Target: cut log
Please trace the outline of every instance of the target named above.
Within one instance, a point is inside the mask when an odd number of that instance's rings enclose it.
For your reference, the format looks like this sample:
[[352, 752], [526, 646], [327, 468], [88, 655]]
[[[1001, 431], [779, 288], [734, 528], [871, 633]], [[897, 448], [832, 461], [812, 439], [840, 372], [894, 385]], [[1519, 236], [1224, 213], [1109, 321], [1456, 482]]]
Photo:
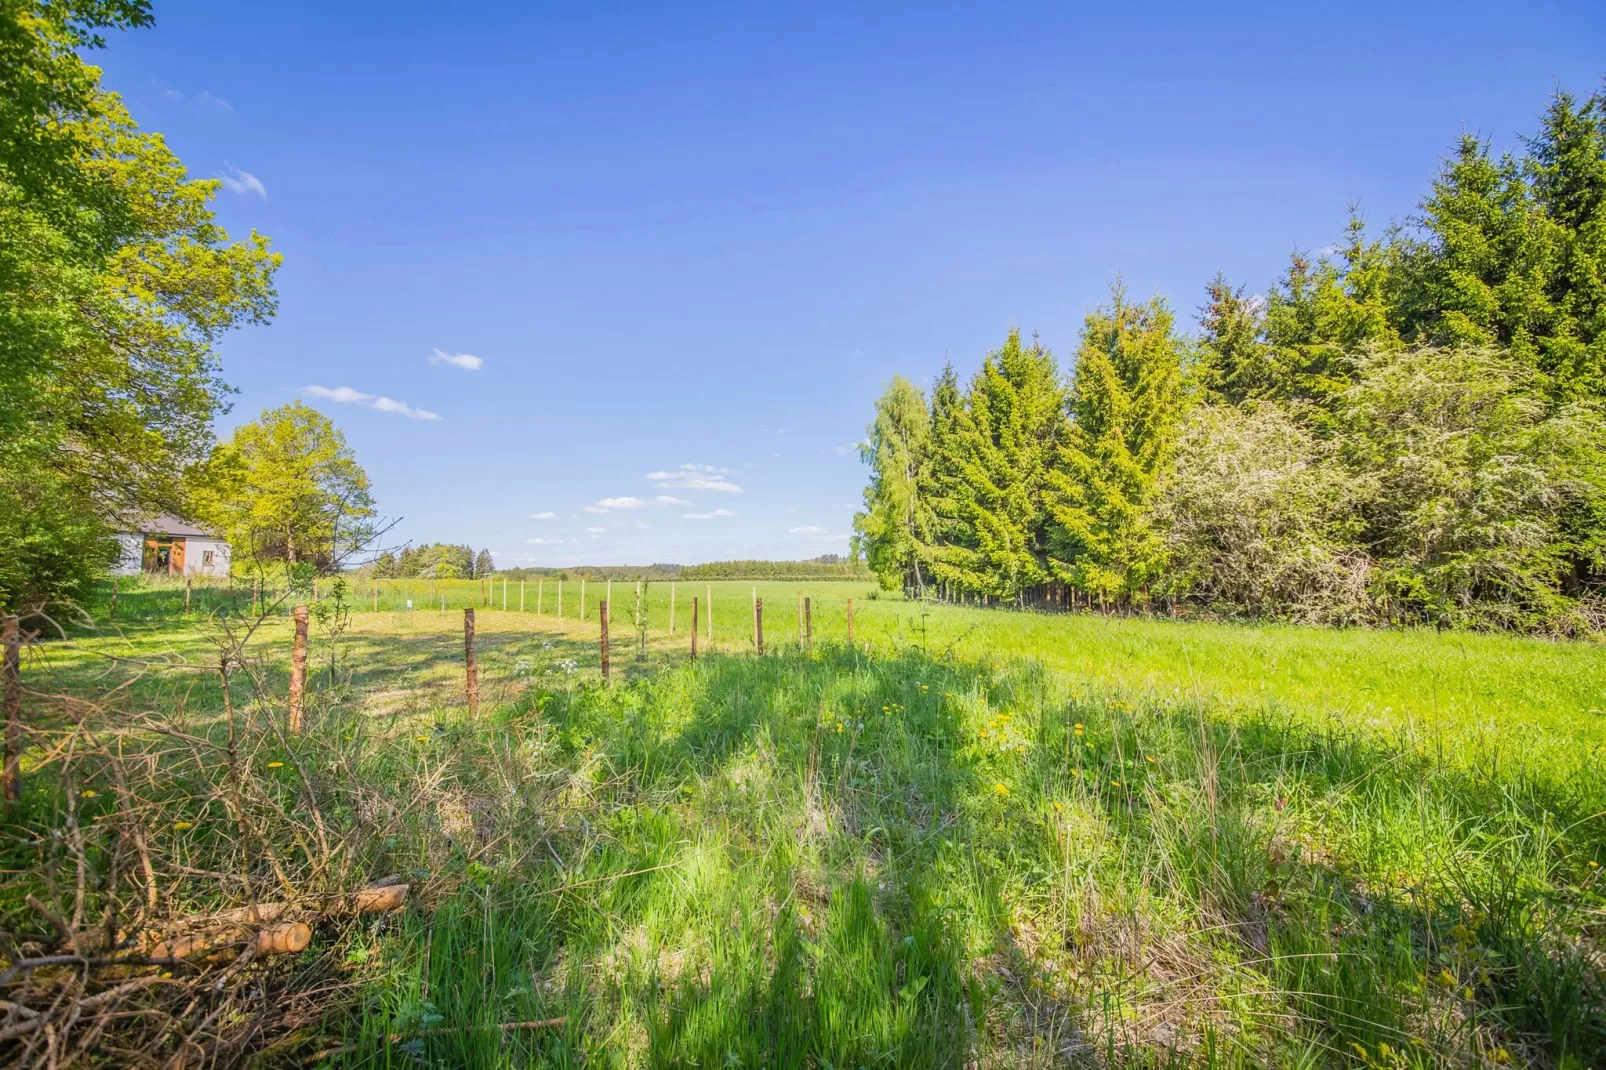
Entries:
[[159, 932], [146, 932], [137, 943], [141, 952], [155, 958], [187, 958], [221, 946], [255, 940], [259, 954], [275, 954], [302, 950], [310, 939], [310, 928], [304, 923], [282, 920], [297, 914], [326, 916], [392, 912], [405, 906], [410, 886], [387, 879], [353, 893], [298, 902], [277, 902], [256, 904], [208, 915], [196, 915], [174, 921]]

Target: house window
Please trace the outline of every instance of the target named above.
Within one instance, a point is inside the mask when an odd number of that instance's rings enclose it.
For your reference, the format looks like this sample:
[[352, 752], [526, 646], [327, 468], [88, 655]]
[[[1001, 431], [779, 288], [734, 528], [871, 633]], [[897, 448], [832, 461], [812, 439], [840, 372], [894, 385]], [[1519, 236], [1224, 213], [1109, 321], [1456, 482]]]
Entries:
[[202, 552], [202, 558], [201, 563], [203, 567], [208, 568], [212, 567], [214, 563], [214, 551], [208, 550]]

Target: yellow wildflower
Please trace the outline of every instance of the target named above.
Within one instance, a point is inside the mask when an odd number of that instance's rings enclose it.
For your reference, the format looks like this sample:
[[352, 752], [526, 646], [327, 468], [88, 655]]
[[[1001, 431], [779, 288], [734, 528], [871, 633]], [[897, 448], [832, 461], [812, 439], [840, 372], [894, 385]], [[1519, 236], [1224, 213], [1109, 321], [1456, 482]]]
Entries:
[[81, 797], [87, 799], [92, 799], [96, 797], [98, 793], [92, 789], [87, 789], [81, 792]]
[[193, 823], [188, 821], [178, 821], [173, 826], [174, 830], [182, 831], [193, 827]]
[[1010, 793], [1008, 787], [1002, 783], [996, 783], [994, 787], [994, 792], [1000, 796], [1006, 796]]
[[268, 762], [266, 767], [269, 769], [274, 769], [281, 768], [284, 763], [278, 761]]

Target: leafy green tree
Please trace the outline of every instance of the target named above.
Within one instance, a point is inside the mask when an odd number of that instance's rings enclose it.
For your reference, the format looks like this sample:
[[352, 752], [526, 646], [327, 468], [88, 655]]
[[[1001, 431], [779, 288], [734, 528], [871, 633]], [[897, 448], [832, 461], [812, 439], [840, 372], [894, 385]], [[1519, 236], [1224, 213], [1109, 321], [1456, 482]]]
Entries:
[[[279, 261], [261, 237], [234, 244], [213, 219], [210, 203], [220, 183], [191, 180], [159, 136], [140, 132], [116, 96], [100, 89], [98, 72], [78, 52], [101, 45], [97, 30], [148, 25], [148, 5], [120, 0], [14, 0], [0, 4], [0, 497], [0, 511], [21, 519], [7, 531], [20, 542], [0, 547], [0, 556], [45, 561], [29, 549], [55, 530], [20, 491], [31, 477], [46, 482], [66, 516], [97, 516], [107, 531], [162, 510], [184, 512], [185, 472], [204, 459], [213, 444], [211, 422], [225, 402], [215, 349], [220, 334], [243, 324], [265, 321], [276, 309], [272, 278]], [[97, 554], [83, 555], [86, 570], [99, 568]], [[38, 531], [26, 527], [30, 515], [41, 519]]]
[[1200, 405], [1188, 413], [1181, 426], [1173, 465], [1162, 472], [1152, 499], [1156, 526], [1164, 538], [1166, 569], [1159, 587], [1172, 599], [1195, 602], [1218, 611], [1316, 623], [1353, 623], [1370, 618], [1370, 561], [1359, 544], [1359, 504], [1356, 479], [1338, 462], [1332, 440], [1315, 435], [1303, 420], [1276, 402], [1262, 401], [1241, 405]]
[[864, 492], [865, 509], [854, 516], [854, 529], [871, 567], [883, 588], [923, 592], [926, 583], [921, 564], [930, 540], [930, 510], [920, 498], [928, 459], [926, 453], [931, 420], [923, 394], [907, 380], [897, 375], [876, 403], [874, 419], [860, 448], [861, 457], [871, 470], [870, 481]]
[[1599, 530], [1585, 542], [1570, 534], [1566, 518], [1582, 510], [1599, 516], [1606, 499], [1606, 420], [1598, 402], [1580, 401], [1552, 409], [1543, 376], [1506, 350], [1414, 348], [1401, 351], [1377, 350], [1357, 355], [1358, 381], [1343, 395], [1338, 411], [1341, 451], [1362, 494], [1366, 546], [1378, 564], [1372, 583], [1375, 595], [1390, 619], [1467, 626], [1574, 631], [1587, 627], [1576, 603], [1563, 595], [1563, 584], [1576, 559], [1601, 557]]
[[946, 480], [945, 509], [952, 518], [950, 528], [960, 536], [932, 565], [937, 578], [951, 587], [1004, 600], [1016, 600], [1049, 580], [1045, 541], [1044, 488], [1050, 462], [1066, 435], [1063, 391], [1055, 358], [1037, 339], [1023, 345], [1019, 330], [1010, 330], [1003, 347], [989, 354], [968, 388], [962, 407], [950, 410], [944, 401], [944, 420], [951, 414], [952, 426], [943, 430], [945, 461], [955, 466]]
[[1069, 402], [1070, 427], [1046, 477], [1049, 563], [1056, 577], [1083, 590], [1123, 601], [1141, 600], [1162, 573], [1164, 544], [1151, 522], [1147, 501], [1157, 478], [1171, 456], [1186, 399], [1183, 387], [1186, 343], [1173, 332], [1173, 315], [1160, 297], [1139, 305], [1128, 301], [1122, 285], [1115, 284], [1110, 305], [1093, 312], [1085, 321]]
[[264, 412], [256, 421], [239, 426], [208, 466], [193, 495], [205, 520], [229, 536], [237, 562], [304, 564], [327, 570], [370, 540], [375, 512], [368, 479], [340, 431], [321, 413], [298, 402]]

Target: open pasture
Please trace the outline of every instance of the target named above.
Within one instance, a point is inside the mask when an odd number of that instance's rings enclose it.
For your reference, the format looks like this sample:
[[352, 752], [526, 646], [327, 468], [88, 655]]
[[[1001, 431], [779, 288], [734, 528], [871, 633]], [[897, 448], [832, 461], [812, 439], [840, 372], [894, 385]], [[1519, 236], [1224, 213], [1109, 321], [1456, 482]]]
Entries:
[[[689, 662], [689, 583], [676, 586], [677, 635], [668, 635], [667, 584], [651, 584], [646, 636], [629, 627], [634, 585], [614, 584], [614, 682], [599, 686], [596, 616], [499, 608], [477, 607], [482, 708], [468, 718], [462, 696], [462, 606], [480, 594], [472, 583], [449, 588], [447, 612], [374, 602], [359, 584], [339, 642], [315, 622], [309, 671], [310, 728], [297, 738], [271, 731], [285, 684], [289, 622], [270, 616], [244, 646], [263, 698], [238, 704], [236, 730], [261, 834], [293, 881], [403, 874], [416, 890], [408, 911], [378, 923], [322, 927], [280, 984], [295, 1015], [256, 1046], [324, 1066], [511, 1066], [1596, 1065], [1606, 1050], [1599, 865], [1606, 862], [1606, 777], [1601, 768], [1606, 649], [1495, 636], [1305, 629], [1014, 613], [872, 599], [863, 584], [764, 584], [766, 657], [750, 644], [752, 584], [715, 584], [715, 640]], [[167, 763], [142, 792], [152, 855], [169, 883], [169, 910], [236, 904], [238, 881], [192, 876], [266, 868], [233, 837], [223, 765], [171, 755], [156, 725], [222, 746], [229, 731], [213, 659], [221, 624], [170, 588], [122, 591], [115, 626], [35, 650], [25, 668], [33, 687], [102, 698], [100, 730]], [[5, 911], [74, 880], [59, 839], [11, 834]], [[69, 799], [51, 776], [29, 776], [28, 828], [60, 828]], [[80, 820], [111, 813], [112, 793], [87, 767], [73, 787]], [[812, 598], [814, 644], [800, 648], [795, 621], [798, 591]], [[337, 863], [302, 835], [315, 802]], [[846, 643], [847, 598], [854, 598], [855, 642]]]

